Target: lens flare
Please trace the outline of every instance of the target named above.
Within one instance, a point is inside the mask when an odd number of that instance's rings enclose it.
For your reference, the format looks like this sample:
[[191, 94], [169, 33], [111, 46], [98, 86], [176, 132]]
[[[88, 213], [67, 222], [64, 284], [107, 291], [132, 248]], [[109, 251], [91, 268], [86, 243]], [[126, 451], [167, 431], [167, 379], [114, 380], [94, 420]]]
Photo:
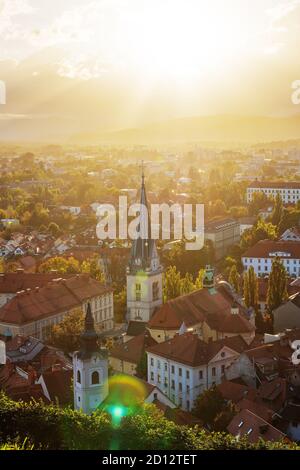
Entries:
[[109, 394], [106, 400], [104, 408], [112, 417], [112, 423], [114, 427], [118, 427], [123, 417], [133, 414], [140, 407], [144, 400], [146, 393], [145, 387], [142, 381], [134, 377], [127, 375], [118, 374], [108, 378]]

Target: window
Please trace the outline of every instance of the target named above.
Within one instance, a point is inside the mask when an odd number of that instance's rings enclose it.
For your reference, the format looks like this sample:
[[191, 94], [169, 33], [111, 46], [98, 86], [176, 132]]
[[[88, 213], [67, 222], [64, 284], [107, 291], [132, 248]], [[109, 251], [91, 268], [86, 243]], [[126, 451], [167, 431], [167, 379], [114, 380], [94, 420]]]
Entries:
[[98, 371], [94, 371], [92, 374], [92, 385], [94, 385], [99, 384], [100, 380], [99, 377], [99, 373]]
[[168, 370], [168, 366], [166, 362], [164, 365], [165, 369], [166, 372]]
[[222, 365], [221, 368], [221, 373], [224, 374], [225, 372], [225, 365]]
[[154, 379], [154, 374], [152, 371], [150, 377], [151, 381], [155, 380]]
[[179, 391], [182, 392], [182, 384], [183, 383], [179, 382]]
[[175, 390], [175, 382], [173, 379], [171, 382], [171, 389], [174, 390]]
[[190, 411], [190, 402], [191, 401], [187, 400], [187, 410]]
[[160, 369], [160, 362], [161, 361], [157, 360], [157, 368]]
[[171, 367], [171, 373], [174, 374], [175, 372], [175, 368], [173, 364]]
[[157, 382], [160, 383], [161, 383], [161, 378], [159, 374], [157, 376]]
[[141, 299], [141, 285], [140, 283], [136, 283], [135, 288], [135, 293], [136, 301], [140, 301]]
[[186, 378], [189, 379], [190, 377], [190, 373], [188, 369], [186, 372]]
[[153, 282], [152, 287], [152, 295], [153, 301], [155, 301], [159, 299], [159, 285], [157, 281], [155, 282]]
[[158, 396], [157, 393], [155, 393], [153, 394], [154, 400], [157, 400]]
[[181, 378], [182, 374], [182, 368], [179, 368], [179, 375]]
[[199, 372], [199, 380], [202, 380], [203, 378], [203, 372], [201, 369]]
[[212, 376], [215, 376], [216, 374], [216, 369], [214, 366], [212, 369]]
[[77, 372], [77, 383], [81, 384], [81, 373], [79, 369]]
[[150, 363], [152, 367], [154, 364], [154, 360], [151, 356]]

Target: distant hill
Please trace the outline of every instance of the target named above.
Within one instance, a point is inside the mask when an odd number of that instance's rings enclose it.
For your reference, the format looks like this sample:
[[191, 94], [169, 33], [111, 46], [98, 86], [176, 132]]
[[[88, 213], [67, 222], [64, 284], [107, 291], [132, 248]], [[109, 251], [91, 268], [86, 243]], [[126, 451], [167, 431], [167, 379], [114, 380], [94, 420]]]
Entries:
[[70, 140], [74, 143], [82, 144], [85, 143], [120, 144], [124, 145], [143, 144], [159, 144], [193, 142], [223, 142], [258, 143], [280, 141], [284, 141], [294, 139], [300, 139], [300, 115], [283, 117], [217, 115], [217, 116], [192, 117], [176, 119], [151, 124], [138, 128], [124, 129], [108, 132], [100, 132], [79, 133], [74, 135]]

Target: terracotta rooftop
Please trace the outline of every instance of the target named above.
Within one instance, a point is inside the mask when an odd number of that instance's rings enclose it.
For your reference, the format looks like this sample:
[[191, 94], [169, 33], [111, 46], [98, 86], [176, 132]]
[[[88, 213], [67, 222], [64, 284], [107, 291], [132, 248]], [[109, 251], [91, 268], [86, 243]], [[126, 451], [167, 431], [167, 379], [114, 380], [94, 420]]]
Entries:
[[[148, 324], [150, 329], [161, 329], [178, 330], [183, 322], [188, 328], [203, 322], [207, 319], [215, 323], [215, 327], [220, 331], [220, 323], [227, 327], [229, 333], [233, 327], [235, 332], [239, 332], [237, 324], [246, 331], [252, 330], [247, 321], [240, 321], [239, 315], [234, 319], [230, 309], [235, 301], [233, 294], [224, 286], [219, 285], [214, 288], [204, 288], [168, 301], [156, 310], [153, 315]], [[244, 312], [244, 308], [240, 306], [240, 313]], [[227, 313], [227, 318], [224, 317]]]
[[68, 279], [55, 279], [43, 287], [32, 289], [27, 289], [20, 292], [6, 304], [0, 308], [0, 319], [1, 323], [17, 324], [21, 325], [35, 321], [42, 318], [46, 318], [52, 315], [67, 311], [80, 306], [85, 301], [93, 297], [102, 295], [112, 290], [103, 285], [86, 274], [74, 275]]
[[225, 400], [231, 401], [234, 403], [239, 403], [242, 399], [247, 398], [251, 400], [255, 398], [256, 394], [256, 390], [254, 388], [231, 381], [226, 380], [217, 386], [217, 387], [220, 392]]
[[146, 328], [147, 322], [137, 321], [129, 321], [128, 327], [126, 333], [126, 335], [131, 336], [136, 336], [144, 332]]
[[259, 181], [254, 181], [247, 187], [250, 188], [263, 188], [290, 189], [300, 189], [300, 183], [299, 181], [293, 182], [285, 182], [281, 181], [279, 182]]
[[279, 241], [265, 240], [261, 240], [253, 246], [247, 249], [242, 255], [242, 257], [253, 258], [275, 258], [275, 253], [280, 253], [280, 258], [296, 259], [300, 259], [300, 244], [293, 241]]
[[246, 409], [250, 411], [266, 421], [271, 423], [274, 412], [272, 409], [260, 403], [257, 403], [248, 398], [244, 398], [238, 402], [237, 406], [240, 411]]
[[193, 333], [188, 332], [181, 335], [177, 334], [171, 339], [147, 348], [147, 352], [173, 360], [194, 367], [204, 364], [206, 364], [220, 351], [225, 347], [229, 348], [238, 353], [242, 352], [247, 346], [243, 339], [238, 336], [216, 341], [210, 343], [206, 343]]
[[136, 364], [138, 364], [146, 348], [150, 347], [158, 343], [151, 337], [150, 333], [146, 331], [146, 332], [140, 334], [134, 337], [128, 341], [124, 343], [116, 345], [110, 352], [110, 356], [121, 360], [130, 362]]
[[[20, 271], [16, 272], [10, 273], [0, 273], [0, 293], [6, 293], [15, 294], [20, 291], [28, 289], [33, 289], [36, 287], [43, 287], [51, 281], [61, 277], [61, 275], [54, 273], [27, 273]], [[71, 275], [64, 275], [65, 278], [71, 277]]]
[[246, 437], [250, 443], [255, 443], [261, 438], [267, 441], [279, 441], [286, 437], [280, 430], [276, 428], [259, 416], [247, 409], [243, 409], [234, 417], [228, 426], [227, 429], [229, 433], [237, 437]]
[[62, 405], [70, 402], [71, 397], [72, 393], [71, 388], [71, 380], [74, 372], [70, 369], [67, 370], [63, 369], [60, 370], [56, 370], [54, 371], [50, 370], [42, 374], [43, 379], [51, 400], [53, 402], [58, 401], [60, 405]]

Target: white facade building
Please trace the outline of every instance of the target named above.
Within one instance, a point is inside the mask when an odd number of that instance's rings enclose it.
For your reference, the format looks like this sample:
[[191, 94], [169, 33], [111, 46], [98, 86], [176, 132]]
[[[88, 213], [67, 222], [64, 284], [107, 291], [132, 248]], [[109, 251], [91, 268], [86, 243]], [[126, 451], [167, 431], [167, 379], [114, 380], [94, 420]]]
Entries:
[[263, 192], [266, 196], [271, 197], [275, 199], [276, 195], [279, 194], [284, 204], [296, 204], [300, 199], [300, 182], [258, 182], [258, 181], [250, 184], [247, 189], [247, 203], [252, 202], [253, 194], [257, 192]]
[[185, 333], [181, 335], [177, 334], [174, 338], [163, 343], [160, 343], [147, 349], [148, 365], [148, 382], [157, 387], [178, 406], [185, 410], [189, 411], [193, 409], [197, 397], [212, 386], [220, 383], [225, 373], [225, 369], [239, 356], [241, 348], [247, 347], [240, 337], [230, 338], [223, 340], [212, 342], [208, 344], [203, 342], [198, 336], [191, 333]]
[[242, 263], [246, 272], [252, 265], [257, 276], [264, 276], [270, 274], [273, 260], [277, 257], [280, 259], [290, 277], [298, 277], [300, 274], [300, 244], [292, 241], [277, 241], [263, 240], [247, 250], [242, 256]]

